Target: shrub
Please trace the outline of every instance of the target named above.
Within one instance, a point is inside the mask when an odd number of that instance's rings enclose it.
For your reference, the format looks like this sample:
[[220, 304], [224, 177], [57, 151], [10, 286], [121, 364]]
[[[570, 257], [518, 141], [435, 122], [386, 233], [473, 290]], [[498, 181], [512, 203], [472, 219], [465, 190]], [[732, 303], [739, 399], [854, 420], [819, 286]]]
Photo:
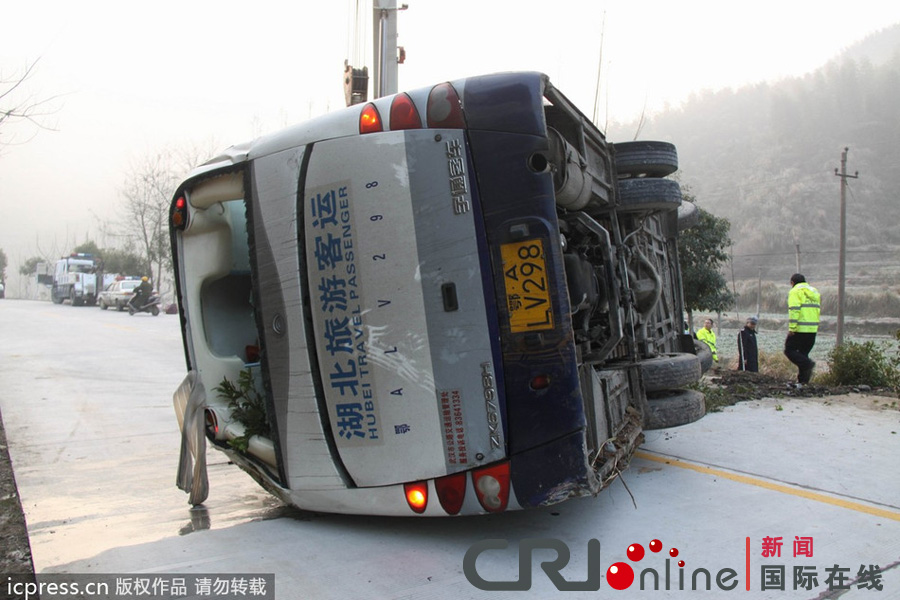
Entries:
[[823, 376], [824, 383], [831, 385], [859, 385], [863, 384], [875, 387], [889, 387], [897, 389], [900, 385], [900, 374], [897, 358], [888, 357], [888, 346], [870, 341], [862, 343], [847, 341], [831, 350], [828, 355], [829, 373]]
[[239, 450], [246, 451], [248, 447], [250, 437], [256, 435], [272, 437], [268, 423], [264, 399], [257, 390], [250, 370], [246, 369], [240, 372], [237, 385], [226, 378], [215, 389], [220, 397], [228, 400], [233, 417], [245, 427], [245, 435], [229, 440], [229, 445]]

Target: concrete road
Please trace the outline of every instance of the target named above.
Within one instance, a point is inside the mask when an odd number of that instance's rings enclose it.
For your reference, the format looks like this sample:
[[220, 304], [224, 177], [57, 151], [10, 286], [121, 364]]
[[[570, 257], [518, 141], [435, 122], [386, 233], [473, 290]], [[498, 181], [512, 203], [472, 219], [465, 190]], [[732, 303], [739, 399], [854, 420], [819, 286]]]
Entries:
[[[488, 582], [519, 579], [517, 544], [526, 538], [554, 538], [570, 549], [571, 561], [561, 572], [568, 581], [584, 581], [593, 570], [602, 577], [586, 591], [558, 591], [539, 564], [556, 556], [554, 550], [536, 550], [530, 589], [514, 595], [533, 598], [692, 597], [692, 577], [699, 568], [711, 572], [711, 597], [720, 597], [728, 586], [752, 598], [900, 598], [900, 412], [885, 399], [863, 397], [802, 400], [783, 398], [741, 404], [688, 426], [653, 432], [623, 477], [598, 497], [575, 500], [547, 509], [465, 519], [396, 519], [313, 514], [282, 506], [215, 450], [209, 450], [211, 492], [205, 507], [192, 510], [174, 484], [180, 440], [170, 401], [185, 372], [177, 317], [166, 315], [156, 317], [38, 302], [0, 300], [0, 405], [38, 573], [84, 574], [213, 573], [274, 573], [276, 598], [506, 598], [515, 592], [482, 591], [467, 579], [462, 561], [475, 543], [488, 539], [509, 539], [509, 548], [485, 550], [474, 563], [478, 575]], [[612, 564], [623, 563], [638, 575], [624, 593], [610, 588]], [[640, 590], [640, 573], [650, 568], [661, 576], [659, 590]], [[814, 570], [816, 585], [796, 585], [792, 574], [798, 566]], [[626, 550], [639, 543], [646, 551], [642, 560], [629, 560]], [[599, 556], [588, 553], [592, 538], [600, 542]], [[651, 540], [660, 540], [662, 552], [651, 552]], [[848, 590], [828, 590], [842, 582]]]

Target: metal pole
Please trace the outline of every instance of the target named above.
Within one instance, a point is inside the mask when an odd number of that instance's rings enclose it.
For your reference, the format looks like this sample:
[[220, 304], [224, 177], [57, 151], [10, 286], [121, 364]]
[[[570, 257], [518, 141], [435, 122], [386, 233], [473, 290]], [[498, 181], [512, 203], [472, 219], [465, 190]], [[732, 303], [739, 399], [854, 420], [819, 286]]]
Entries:
[[840, 174], [835, 168], [835, 175], [841, 177], [840, 200], [840, 246], [839, 257], [837, 322], [836, 337], [836, 346], [840, 346], [843, 341], [845, 296], [846, 250], [846, 198], [847, 178], [858, 178], [858, 171], [854, 176], [847, 175], [846, 168], [849, 148], [845, 147], [842, 153]]
[[375, 57], [374, 65], [373, 96], [377, 98], [397, 93], [398, 89], [397, 30], [397, 10], [405, 10], [409, 7], [405, 3], [398, 8], [396, 0], [375, 0], [373, 4], [374, 53]]
[[838, 286], [838, 304], [836, 345], [839, 346], [843, 343], [843, 332], [845, 297], [846, 241], [846, 168], [848, 147], [842, 152], [841, 163], [840, 209], [840, 240]]
[[756, 317], [759, 318], [761, 311], [761, 267], [758, 267], [758, 285], [757, 300], [757, 304]]
[[390, 4], [391, 0], [375, 0], [373, 7], [373, 81], [373, 98], [379, 98], [385, 95], [383, 91], [385, 60], [385, 21], [387, 18], [387, 11]]

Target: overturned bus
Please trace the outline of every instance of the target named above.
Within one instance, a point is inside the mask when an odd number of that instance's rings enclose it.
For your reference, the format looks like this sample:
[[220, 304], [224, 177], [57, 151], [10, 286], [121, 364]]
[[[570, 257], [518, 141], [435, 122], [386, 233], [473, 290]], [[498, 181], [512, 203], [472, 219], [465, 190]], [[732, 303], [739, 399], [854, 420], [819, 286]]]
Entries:
[[353, 106], [230, 149], [192, 172], [178, 188], [171, 204], [171, 237], [188, 374], [173, 398], [183, 439], [178, 481], [195, 505], [206, 498], [205, 447], [210, 443], [282, 501], [314, 511], [391, 515], [461, 516], [543, 506], [601, 491], [626, 467], [645, 430], [687, 423], [704, 415], [704, 396], [685, 387], [701, 378], [703, 358], [683, 330], [682, 287], [677, 257], [677, 232], [696, 220], [696, 208], [683, 201], [677, 181], [666, 178], [677, 170], [676, 147], [664, 142], [611, 143], [542, 73], [505, 73], [458, 80]]

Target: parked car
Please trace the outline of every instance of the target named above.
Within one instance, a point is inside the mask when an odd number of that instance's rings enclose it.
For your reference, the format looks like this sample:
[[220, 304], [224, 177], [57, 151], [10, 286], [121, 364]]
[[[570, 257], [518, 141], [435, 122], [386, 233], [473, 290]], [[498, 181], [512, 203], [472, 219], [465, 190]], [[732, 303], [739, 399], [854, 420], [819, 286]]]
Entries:
[[111, 307], [115, 307], [118, 311], [123, 311], [134, 293], [134, 289], [141, 283], [140, 279], [125, 279], [115, 281], [107, 286], [100, 294], [98, 302], [101, 309], [105, 310]]

